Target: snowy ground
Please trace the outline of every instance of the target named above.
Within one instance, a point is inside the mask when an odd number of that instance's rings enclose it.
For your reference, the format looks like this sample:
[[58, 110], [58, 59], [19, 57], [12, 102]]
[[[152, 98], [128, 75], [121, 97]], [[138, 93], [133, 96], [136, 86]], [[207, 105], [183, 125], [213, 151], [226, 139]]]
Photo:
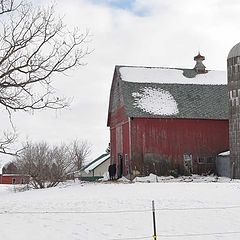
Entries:
[[177, 182], [165, 178], [157, 183], [143, 183], [139, 182], [131, 183], [66, 183], [56, 188], [40, 190], [32, 190], [24, 192], [14, 192], [13, 186], [0, 185], [0, 233], [2, 239], [11, 240], [26, 240], [31, 239], [42, 240], [46, 239], [55, 240], [82, 240], [139, 239], [152, 239], [152, 224], [151, 201], [155, 200], [158, 239], [197, 240], [240, 240], [240, 182], [220, 179], [220, 182], [210, 182], [215, 178], [205, 178], [201, 180], [186, 182], [188, 178]]

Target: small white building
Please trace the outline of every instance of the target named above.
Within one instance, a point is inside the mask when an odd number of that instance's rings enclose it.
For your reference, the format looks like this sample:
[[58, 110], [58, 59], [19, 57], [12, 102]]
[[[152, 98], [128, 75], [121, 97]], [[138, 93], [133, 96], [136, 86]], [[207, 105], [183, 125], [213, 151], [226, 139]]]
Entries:
[[233, 177], [233, 173], [232, 170], [233, 170], [231, 165], [230, 158], [230, 151], [225, 151], [227, 152], [223, 152], [218, 155], [216, 161], [216, 169], [218, 176], [229, 177]]
[[104, 153], [106, 154], [103, 154], [96, 159], [91, 162], [82, 168], [79, 172], [75, 172], [75, 177], [79, 177], [82, 180], [96, 180], [102, 178], [103, 178], [104, 174], [108, 172], [108, 168], [110, 164], [110, 154], [108, 153]]

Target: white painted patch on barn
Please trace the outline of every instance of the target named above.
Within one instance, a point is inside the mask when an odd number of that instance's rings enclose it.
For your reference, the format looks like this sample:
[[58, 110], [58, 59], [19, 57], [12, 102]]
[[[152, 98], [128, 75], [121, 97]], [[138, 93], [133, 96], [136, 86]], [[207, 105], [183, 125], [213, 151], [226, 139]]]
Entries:
[[123, 81], [134, 82], [148, 83], [152, 83], [185, 84], [191, 84], [222, 85], [226, 85], [227, 81], [226, 72], [224, 71], [209, 71], [204, 74], [198, 74], [192, 78], [188, 78], [183, 75], [183, 70], [164, 68], [156, 68], [136, 67], [120, 67], [119, 72], [120, 70], [121, 77]]
[[140, 90], [142, 91], [140, 92], [131, 93], [134, 98], [134, 106], [141, 109], [142, 110], [151, 114], [158, 115], [174, 115], [178, 113], [179, 111], [177, 105], [177, 103], [174, 98], [168, 91], [158, 88], [158, 89], [150, 87], [146, 87]]

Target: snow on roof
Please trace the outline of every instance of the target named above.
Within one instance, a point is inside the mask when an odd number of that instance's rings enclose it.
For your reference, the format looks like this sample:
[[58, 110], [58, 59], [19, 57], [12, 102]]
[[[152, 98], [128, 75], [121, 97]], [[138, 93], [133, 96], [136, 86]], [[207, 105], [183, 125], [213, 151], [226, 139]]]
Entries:
[[146, 112], [156, 115], [173, 115], [178, 113], [179, 111], [177, 105], [177, 103], [171, 94], [167, 91], [160, 88], [156, 89], [156, 88], [149, 87], [145, 87], [145, 88], [139, 90], [142, 92], [135, 92], [131, 94], [134, 98], [134, 106], [139, 108]]
[[230, 151], [225, 151], [227, 152], [223, 152], [217, 155], [221, 156], [229, 156], [230, 155]]
[[11, 173], [7, 174], [2, 174], [2, 176], [14, 176], [12, 177], [16, 176], [17, 178], [17, 176], [24, 177], [30, 177], [30, 175], [18, 173], [14, 174], [9, 174]]
[[184, 76], [183, 73], [184, 70], [177, 69], [163, 68], [157, 68], [137, 67], [120, 67], [119, 72], [120, 70], [121, 77], [123, 81], [133, 82], [150, 83], [158, 83], [181, 84], [196, 84], [219, 85], [226, 85], [227, 81], [226, 72], [224, 71], [214, 71], [210, 70], [206, 73], [202, 74], [198, 74], [194, 77], [189, 78]]
[[104, 162], [110, 157], [109, 153], [108, 155], [104, 156], [96, 161], [95, 159], [92, 163], [92, 164], [90, 163], [87, 168], [86, 168], [83, 170], [87, 173], [89, 173], [89, 171], [91, 171]]

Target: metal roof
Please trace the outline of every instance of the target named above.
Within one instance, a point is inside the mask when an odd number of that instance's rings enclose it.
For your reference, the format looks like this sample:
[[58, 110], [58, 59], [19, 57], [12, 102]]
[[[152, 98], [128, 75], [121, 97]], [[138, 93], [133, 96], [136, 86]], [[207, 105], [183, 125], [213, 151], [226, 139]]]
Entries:
[[[228, 119], [228, 97], [227, 86], [223, 85], [196, 85], [190, 84], [186, 85], [172, 84], [135, 83], [127, 82], [122, 82], [123, 96], [126, 113], [129, 117], [149, 117], [156, 118], [161, 117], [165, 118], [169, 117], [174, 118], [187, 118], [210, 119]], [[169, 92], [174, 98], [176, 100], [179, 112], [175, 115], [171, 116], [161, 115], [153, 115], [138, 108], [134, 104], [134, 99], [132, 93], [136, 92], [140, 92], [144, 87], [148, 87], [165, 90]]]
[[106, 154], [103, 154], [96, 159], [91, 162], [82, 168], [81, 169], [80, 171], [87, 171], [95, 169], [95, 168], [110, 158], [110, 154], [108, 153], [104, 153]]
[[240, 43], [238, 43], [234, 46], [233, 46], [229, 53], [227, 59], [228, 57], [228, 59], [233, 57], [240, 56]]
[[[227, 85], [211, 85], [189, 84], [148, 83], [131, 82], [121, 81], [121, 75], [117, 74], [121, 89], [125, 111], [128, 117], [137, 117], [160, 118], [177, 118], [200, 119], [215, 119], [224, 120], [228, 119], [228, 92]], [[173, 97], [177, 103], [178, 108], [179, 112], [177, 114], [169, 116], [165, 115], [155, 115], [147, 112], [138, 107], [134, 103], [135, 99], [134, 98], [133, 93], [140, 92], [145, 88], [150, 88], [155, 89], [160, 89], [169, 92]], [[191, 77], [193, 69], [182, 69], [187, 76]]]

